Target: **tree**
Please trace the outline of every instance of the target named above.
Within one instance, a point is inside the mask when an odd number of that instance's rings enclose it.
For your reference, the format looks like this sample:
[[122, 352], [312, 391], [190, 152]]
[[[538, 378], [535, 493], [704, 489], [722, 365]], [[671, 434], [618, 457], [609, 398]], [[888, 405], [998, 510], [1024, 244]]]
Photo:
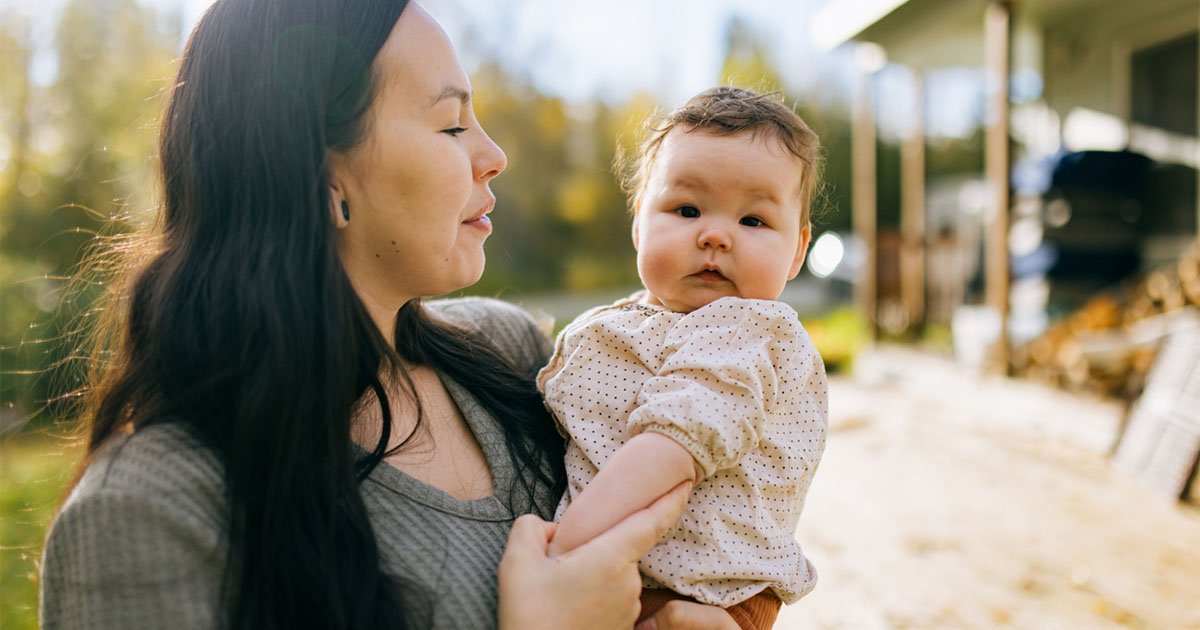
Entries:
[[30, 66], [38, 50], [21, 21], [4, 19], [0, 38], [4, 67], [4, 95], [0, 103], [0, 117], [12, 138], [6, 178], [0, 184], [0, 283], [0, 407], [6, 410], [3, 431], [13, 422], [42, 415], [49, 400], [78, 385], [77, 381], [55, 382], [64, 375], [55, 368], [74, 355], [78, 337], [68, 334], [93, 295], [85, 281], [71, 282], [86, 247], [100, 230], [123, 231], [153, 207], [153, 140], [164, 86], [168, 84], [180, 40], [178, 14], [163, 15], [132, 0], [68, 0], [59, 16], [53, 50], [58, 72], [49, 86], [39, 86], [31, 80]]
[[767, 48], [749, 25], [739, 17], [733, 16], [726, 27], [726, 52], [721, 71], [721, 80], [723, 84], [751, 89], [762, 92], [781, 91], [785, 88], [782, 78], [771, 59]]

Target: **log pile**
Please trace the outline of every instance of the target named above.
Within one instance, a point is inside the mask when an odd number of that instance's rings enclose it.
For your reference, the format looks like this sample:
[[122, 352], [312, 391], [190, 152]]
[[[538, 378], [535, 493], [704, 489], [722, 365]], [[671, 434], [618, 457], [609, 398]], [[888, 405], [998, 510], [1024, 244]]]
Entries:
[[1155, 331], [1163, 327], [1159, 322], [1180, 309], [1200, 307], [1200, 238], [1197, 238], [1176, 263], [1155, 270], [1121, 289], [1095, 296], [1073, 313], [1052, 325], [1042, 334], [1025, 345], [1012, 349], [1013, 374], [1030, 379], [1053, 384], [1074, 391], [1090, 391], [1104, 396], [1132, 399], [1141, 391], [1157, 347]]

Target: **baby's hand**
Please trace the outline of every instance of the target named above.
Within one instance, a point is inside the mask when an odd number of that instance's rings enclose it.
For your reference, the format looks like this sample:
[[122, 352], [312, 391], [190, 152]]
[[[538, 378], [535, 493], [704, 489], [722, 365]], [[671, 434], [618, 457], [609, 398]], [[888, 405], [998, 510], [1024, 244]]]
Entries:
[[558, 558], [572, 551], [581, 545], [575, 544], [567, 544], [567, 538], [559, 535], [559, 522], [548, 524], [551, 529], [551, 535], [548, 543], [546, 556], [549, 558]]
[[673, 600], [664, 605], [657, 613], [637, 624], [634, 630], [680, 630], [695, 629], [718, 630], [739, 630], [740, 627], [730, 614], [722, 608], [684, 600]]

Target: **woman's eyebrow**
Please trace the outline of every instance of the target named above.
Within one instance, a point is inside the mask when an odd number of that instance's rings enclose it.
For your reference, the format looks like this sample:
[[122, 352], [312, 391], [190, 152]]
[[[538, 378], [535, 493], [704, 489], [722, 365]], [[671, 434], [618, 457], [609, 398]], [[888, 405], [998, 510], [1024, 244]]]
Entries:
[[447, 85], [442, 91], [431, 100], [428, 107], [432, 108], [443, 100], [450, 98], [457, 98], [464, 106], [470, 104], [472, 97], [471, 91], [455, 85]]

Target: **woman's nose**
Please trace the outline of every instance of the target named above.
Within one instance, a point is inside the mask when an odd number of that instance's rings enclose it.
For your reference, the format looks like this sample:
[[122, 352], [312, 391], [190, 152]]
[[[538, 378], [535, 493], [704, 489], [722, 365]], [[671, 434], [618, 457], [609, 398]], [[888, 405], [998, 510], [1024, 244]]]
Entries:
[[714, 249], [723, 251], [727, 251], [731, 248], [732, 242], [729, 234], [726, 230], [719, 226], [710, 224], [702, 229], [698, 240], [698, 244], [701, 249]]
[[501, 173], [507, 167], [507, 157], [503, 150], [480, 128], [482, 139], [482, 145], [475, 159], [475, 172], [476, 178], [485, 181], [492, 179]]

